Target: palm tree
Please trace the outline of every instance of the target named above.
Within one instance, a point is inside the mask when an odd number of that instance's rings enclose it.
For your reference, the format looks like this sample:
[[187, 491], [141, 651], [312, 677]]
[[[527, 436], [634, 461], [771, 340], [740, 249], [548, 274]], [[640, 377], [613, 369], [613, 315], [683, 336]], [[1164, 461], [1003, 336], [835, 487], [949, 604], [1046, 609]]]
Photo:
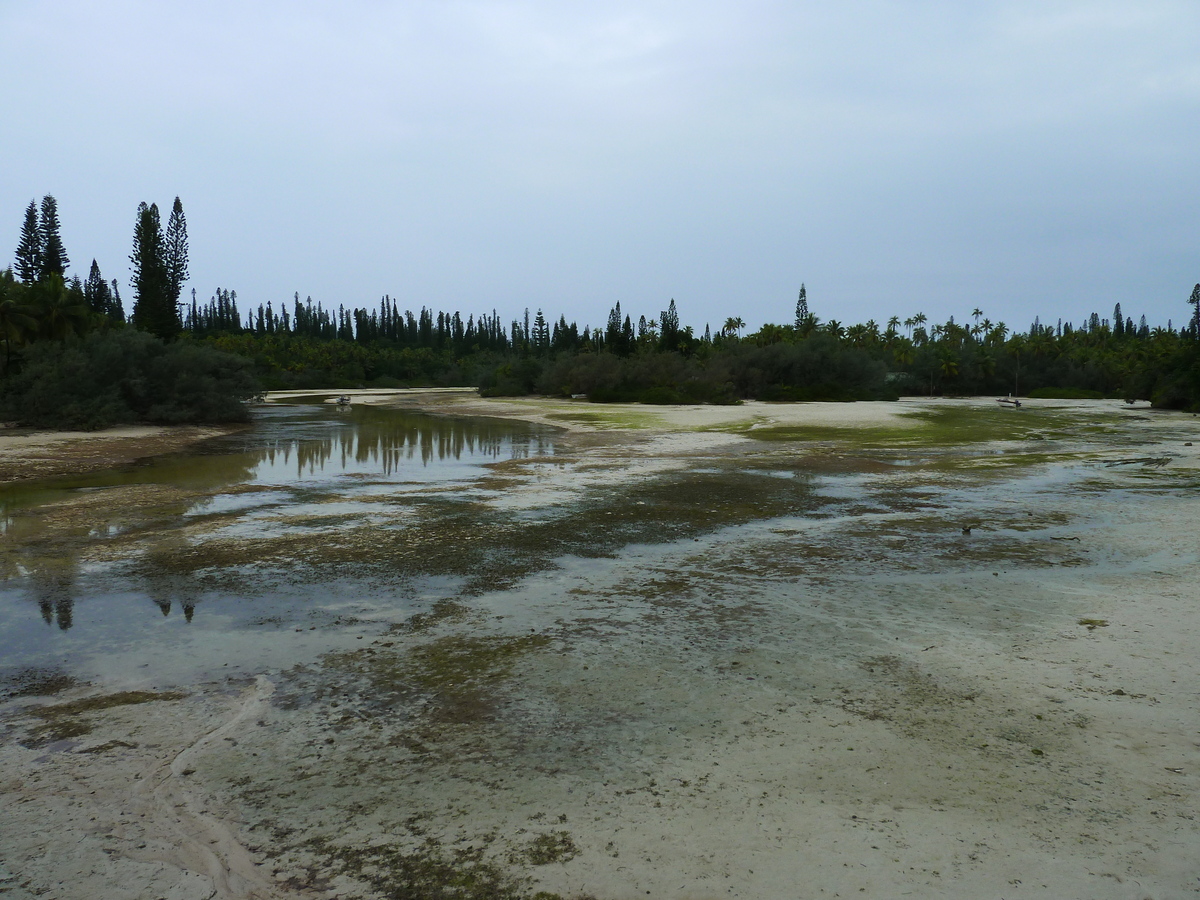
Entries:
[[785, 338], [786, 334], [785, 327], [768, 323], [762, 326], [758, 333], [749, 337], [758, 345], [763, 346], [782, 342]]
[[959, 364], [956, 355], [951, 348], [945, 348], [940, 356], [939, 363], [939, 369], [943, 375], [951, 378], [958, 376]]
[[50, 339], [61, 340], [72, 334], [84, 334], [93, 314], [81, 295], [77, 296], [74, 291], [68, 289], [59, 275], [52, 274], [44, 281], [39, 283], [36, 288], [37, 312], [42, 335]]
[[984, 349], [978, 352], [977, 361], [978, 368], [984, 377], [991, 378], [995, 373], [995, 358], [993, 354], [990, 350]]
[[846, 330], [846, 337], [854, 346], [864, 346], [868, 338], [868, 327], [862, 324], [856, 324]]
[[[1008, 349], [1013, 354], [1015, 362], [1014, 388], [1013, 392], [1014, 396], [1019, 396], [1020, 355], [1025, 349], [1027, 340], [1025, 336], [1021, 334], [1015, 334], [1012, 339], [1008, 342]], [[997, 326], [997, 330], [1003, 328], [1007, 332], [1007, 328], [1002, 323]]]

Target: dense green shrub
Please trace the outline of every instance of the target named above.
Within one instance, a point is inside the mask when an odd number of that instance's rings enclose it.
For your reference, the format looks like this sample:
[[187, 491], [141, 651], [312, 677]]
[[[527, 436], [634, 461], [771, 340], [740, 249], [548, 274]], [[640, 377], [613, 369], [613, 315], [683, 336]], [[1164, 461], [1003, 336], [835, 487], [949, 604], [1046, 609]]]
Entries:
[[842, 344], [831, 337], [819, 334], [799, 343], [781, 342], [758, 346], [745, 343], [716, 358], [716, 364], [724, 368], [727, 380], [739, 396], [765, 400], [826, 400], [841, 401], [894, 398], [895, 392], [888, 387], [886, 366], [864, 350]]
[[249, 361], [188, 340], [168, 344], [144, 332], [125, 327], [77, 339], [39, 342], [28, 347], [21, 370], [0, 381], [0, 418], [31, 426], [93, 430], [117, 424], [147, 423], [164, 424], [193, 424], [245, 421], [249, 416], [243, 401], [259, 392]]
[[1068, 387], [1044, 387], [1031, 390], [1028, 394], [1029, 398], [1038, 399], [1095, 400], [1104, 399], [1104, 394], [1099, 391]]
[[583, 353], [565, 354], [552, 361], [543, 371], [536, 387], [541, 393], [563, 395], [585, 394], [592, 402], [637, 402], [657, 404], [733, 403], [737, 398], [723, 371], [703, 360], [676, 352], [653, 352], [621, 357], [608, 353]]

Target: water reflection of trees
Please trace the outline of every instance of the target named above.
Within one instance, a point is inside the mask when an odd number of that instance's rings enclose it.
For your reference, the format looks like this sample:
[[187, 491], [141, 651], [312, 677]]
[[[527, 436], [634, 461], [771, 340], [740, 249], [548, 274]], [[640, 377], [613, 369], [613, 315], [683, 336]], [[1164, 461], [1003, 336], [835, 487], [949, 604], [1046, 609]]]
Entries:
[[79, 568], [77, 557], [72, 554], [58, 557], [31, 560], [27, 582], [31, 598], [38, 606], [41, 616], [47, 625], [57, 624], [60, 629], [67, 630], [73, 626], [73, 612]]
[[352, 427], [343, 428], [328, 437], [299, 440], [280, 440], [261, 451], [262, 460], [273, 466], [294, 466], [298, 477], [324, 470], [332, 464], [343, 470], [352, 467], [367, 468], [389, 476], [417, 460], [424, 466], [436, 461], [471, 459], [481, 461], [521, 458], [553, 452], [553, 443], [546, 434], [514, 427], [511, 423], [485, 419], [445, 419], [380, 410], [362, 410], [352, 422]]
[[[209, 453], [166, 458], [149, 467], [59, 480], [0, 493], [0, 578], [23, 584], [26, 599], [35, 603], [45, 623], [66, 630], [74, 625], [74, 603], [88, 593], [80, 585], [79, 557], [97, 543], [119, 535], [137, 538], [143, 553], [138, 568], [144, 597], [164, 616], [181, 613], [191, 623], [205, 581], [198, 573], [210, 562], [189, 552], [186, 535], [174, 529], [196, 505], [196, 493], [210, 493], [224, 485], [249, 481], [260, 464], [290, 467], [300, 476], [329, 468], [356, 469], [389, 476], [412, 466], [467, 460], [482, 463], [554, 453], [552, 434], [505, 420], [442, 418], [405, 412], [361, 407], [339, 418], [339, 428], [322, 436], [288, 437], [288, 429], [298, 423], [283, 421], [272, 445], [254, 448], [241, 444], [234, 453]], [[124, 489], [136, 482], [182, 488], [186, 495], [177, 497], [150, 491], [134, 494], [124, 491], [110, 501], [107, 489]], [[153, 538], [142, 544], [142, 534]]]

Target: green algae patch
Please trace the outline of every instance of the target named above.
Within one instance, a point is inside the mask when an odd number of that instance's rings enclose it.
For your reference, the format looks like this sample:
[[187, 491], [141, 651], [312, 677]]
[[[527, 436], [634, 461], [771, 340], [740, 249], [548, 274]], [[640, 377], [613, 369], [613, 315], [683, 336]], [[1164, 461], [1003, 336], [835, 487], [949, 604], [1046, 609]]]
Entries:
[[77, 679], [59, 669], [29, 667], [0, 677], [0, 690], [4, 698], [14, 698], [40, 696], [51, 696], [78, 685]]
[[894, 447], [953, 447], [986, 442], [1012, 442], [1030, 440], [1031, 432], [1038, 435], [1050, 428], [1067, 426], [1072, 418], [1059, 411], [990, 409], [986, 407], [944, 407], [900, 412], [900, 416], [909, 422], [902, 426], [875, 426], [857, 427], [810, 425], [756, 425], [734, 426], [734, 432], [763, 441], [780, 441], [848, 443], [863, 449]]
[[383, 897], [410, 900], [562, 900], [561, 895], [533, 891], [531, 879], [514, 874], [495, 862], [483, 858], [478, 850], [458, 850], [448, 853], [431, 839], [418, 849], [408, 849], [392, 845], [343, 847], [319, 837], [306, 843], [305, 848], [324, 859], [326, 872], [347, 876], [370, 885]]
[[443, 690], [467, 683], [474, 683], [482, 679], [507, 675], [516, 659], [524, 654], [547, 645], [550, 639], [542, 634], [519, 637], [479, 637], [449, 636], [413, 649], [408, 655], [411, 662], [413, 678], [424, 687], [434, 690]]
[[800, 514], [820, 504], [807, 477], [784, 478], [723, 464], [718, 468], [633, 480], [628, 484], [583, 490], [580, 497], [548, 517], [515, 520], [509, 512], [469, 499], [424, 498], [407, 502], [400, 517], [313, 533], [298, 531], [263, 537], [214, 538], [145, 559], [141, 566], [147, 572], [209, 575], [245, 566], [275, 572], [285, 579], [314, 568], [359, 577], [366, 571], [390, 577], [452, 576], [467, 579], [462, 591], [476, 594], [512, 586], [526, 576], [554, 567], [562, 556], [600, 557], [613, 555], [630, 543], [659, 544], [765, 518]]
[[187, 697], [185, 693], [173, 692], [127, 691], [84, 698], [66, 703], [36, 707], [27, 712], [42, 722], [29, 730], [24, 746], [34, 747], [85, 735], [92, 731], [93, 723], [87, 715], [115, 708], [160, 701], [175, 701]]
[[[548, 645], [551, 639], [543, 635], [478, 637], [450, 635], [406, 650], [374, 649], [329, 655], [325, 659], [324, 672], [337, 676], [349, 692], [358, 694], [362, 703], [388, 713], [399, 705], [404, 710], [418, 708], [427, 721], [442, 725], [466, 725], [492, 720], [503, 702], [501, 689], [517, 664], [523, 657]], [[356, 681], [347, 684], [344, 676], [352, 676]]]
[[442, 722], [463, 724], [491, 718], [497, 704], [496, 687], [510, 675], [519, 658], [548, 644], [550, 639], [540, 634], [517, 638], [484, 638], [451, 636], [414, 649], [409, 655], [407, 677], [433, 698], [432, 717]]
[[580, 425], [597, 430], [640, 430], [666, 427], [663, 419], [653, 413], [636, 411], [625, 408], [591, 411], [575, 411], [546, 414], [545, 419]]
[[426, 632], [440, 624], [461, 621], [470, 615], [470, 611], [466, 606], [449, 599], [443, 599], [435, 602], [429, 612], [415, 614], [405, 622], [394, 625], [389, 628], [389, 633], [404, 634], [413, 634]]
[[574, 858], [579, 851], [571, 835], [564, 830], [537, 835], [523, 847], [513, 851], [510, 855], [510, 861], [514, 863], [527, 863], [533, 865], [546, 865], [554, 863], [564, 863]]

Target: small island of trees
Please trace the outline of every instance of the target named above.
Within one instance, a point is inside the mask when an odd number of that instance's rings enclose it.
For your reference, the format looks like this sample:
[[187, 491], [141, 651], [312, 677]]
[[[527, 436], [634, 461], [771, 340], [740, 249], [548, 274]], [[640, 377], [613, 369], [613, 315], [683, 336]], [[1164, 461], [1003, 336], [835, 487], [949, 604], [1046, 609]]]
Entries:
[[655, 315], [634, 317], [615, 302], [603, 327], [584, 326], [525, 310], [522, 318], [506, 321], [493, 309], [470, 312], [404, 309], [386, 294], [374, 305], [330, 308], [294, 293], [290, 303], [239, 309], [237, 292], [219, 287], [207, 302], [180, 297], [189, 275], [187, 226], [182, 204], [176, 197], [164, 231], [156, 203], [138, 205], [130, 260], [133, 307], [127, 316], [117, 280], [106, 281], [94, 259], [86, 281], [70, 277], [55, 198], [49, 195], [27, 207], [13, 268], [0, 271], [0, 335], [4, 344], [0, 418], [36, 426], [90, 428], [128, 422], [187, 423], [242, 421], [248, 416], [244, 401], [264, 389], [435, 386], [476, 386], [487, 396], [534, 394], [586, 397], [593, 402], [732, 403], [748, 398], [777, 401], [886, 399], [905, 394], [951, 395], [1018, 394], [1037, 397], [1145, 399], [1162, 408], [1200, 410], [1200, 283], [1189, 294], [1187, 323], [1178, 329], [1132, 318], [1117, 304], [1109, 318], [1094, 312], [1083, 322], [1032, 323], [1023, 331], [991, 319], [976, 307], [963, 319], [931, 324], [923, 313], [850, 325], [810, 313], [807, 290], [801, 285], [791, 322], [744, 334], [744, 320], [731, 316], [715, 331], [683, 325], [674, 299]]

